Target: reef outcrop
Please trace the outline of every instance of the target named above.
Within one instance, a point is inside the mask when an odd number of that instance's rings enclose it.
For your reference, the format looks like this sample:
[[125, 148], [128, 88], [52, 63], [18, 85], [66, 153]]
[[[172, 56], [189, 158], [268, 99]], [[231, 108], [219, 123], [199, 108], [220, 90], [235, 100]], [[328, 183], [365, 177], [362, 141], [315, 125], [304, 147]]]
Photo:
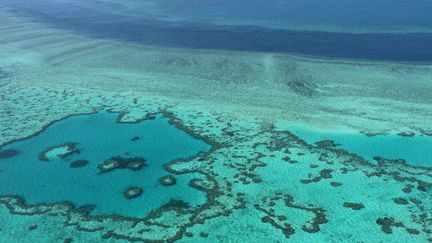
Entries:
[[132, 186], [128, 188], [123, 192], [124, 197], [131, 199], [141, 196], [143, 192], [143, 189], [139, 187], [135, 186]]
[[159, 179], [160, 184], [162, 184], [164, 186], [168, 186], [175, 185], [176, 183], [176, 178], [171, 175], [167, 175], [162, 177]]
[[0, 151], [0, 159], [3, 159], [10, 158], [15, 156], [20, 152], [14, 149], [8, 149], [6, 150]]
[[49, 161], [54, 160], [60, 158], [64, 158], [70, 155], [75, 153], [79, 153], [79, 149], [77, 149], [77, 144], [75, 143], [69, 142], [64, 144], [53, 146], [47, 148], [39, 154], [39, 159], [45, 161]]
[[116, 169], [129, 169], [133, 171], [141, 170], [144, 166], [148, 166], [146, 164], [146, 159], [139, 157], [124, 158], [119, 156], [116, 156], [104, 161], [104, 162], [98, 165], [98, 170], [99, 168], [100, 173], [106, 173], [112, 171]]

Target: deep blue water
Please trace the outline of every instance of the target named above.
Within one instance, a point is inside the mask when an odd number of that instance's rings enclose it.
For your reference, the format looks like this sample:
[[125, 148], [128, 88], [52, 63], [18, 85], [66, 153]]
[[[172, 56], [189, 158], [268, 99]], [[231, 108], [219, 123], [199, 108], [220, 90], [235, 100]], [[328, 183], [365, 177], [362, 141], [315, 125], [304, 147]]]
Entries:
[[[19, 14], [30, 16], [37, 20], [59, 28], [70, 30], [96, 38], [107, 38], [135, 42], [163, 47], [229, 50], [265, 52], [281, 52], [335, 58], [382, 60], [422, 62], [432, 62], [432, 33], [408, 33], [404, 34], [380, 33], [360, 34], [317, 31], [299, 31], [250, 26], [239, 24], [235, 26], [226, 26], [197, 21], [195, 12], [199, 12], [203, 15], [212, 11], [216, 13], [226, 12], [227, 18], [235, 19], [237, 11], [241, 15], [249, 12], [243, 9], [253, 8], [257, 13], [248, 17], [265, 18], [269, 16], [279, 17], [283, 21], [297, 21], [311, 24], [315, 21], [334, 25], [357, 26], [381, 26], [382, 24], [391, 26], [406, 25], [413, 25], [419, 27], [432, 27], [432, 17], [426, 14], [432, 11], [432, 3], [428, 1], [417, 0], [417, 5], [413, 3], [395, 3], [388, 1], [379, 1], [373, 5], [367, 7], [356, 0], [351, 0], [338, 6], [333, 0], [322, 9], [315, 7], [320, 3], [310, 0], [305, 2], [295, 1], [289, 4], [284, 4], [278, 1], [269, 7], [265, 8], [263, 3], [254, 5], [247, 4], [243, 1], [234, 1], [235, 4], [230, 4], [226, 1], [211, 1], [205, 4], [193, 1], [189, 4], [181, 4], [177, 1], [162, 1], [161, 6], [172, 12], [178, 11], [185, 16], [186, 20], [178, 21], [164, 21], [148, 16], [117, 15], [83, 8], [77, 5], [46, 1], [41, 2], [28, 0], [20, 1], [0, 0], [4, 4], [15, 8]], [[302, 10], [296, 12], [291, 9], [297, 9]], [[202, 5], [212, 6], [206, 8]]]
[[331, 25], [335, 27], [344, 27], [357, 28], [362, 27], [369, 28], [373, 27], [384, 28], [397, 28], [402, 26], [425, 27], [429, 28], [432, 27], [432, 19], [431, 15], [432, 7], [432, 1], [426, 0], [412, 0], [408, 1], [394, 0], [347, 0], [343, 1], [337, 0], [263, 0], [213, 0], [209, 1], [195, 0], [155, 0], [151, 1], [142, 1], [154, 3], [156, 9], [160, 9], [160, 15], [166, 15], [168, 14], [196, 20], [219, 19], [237, 20], [239, 25], [243, 19], [253, 21], [258, 20], [270, 23], [285, 23], [303, 25]]
[[[205, 193], [188, 186], [189, 181], [194, 178], [202, 178], [197, 174], [173, 175], [177, 180], [177, 185], [163, 186], [157, 181], [161, 177], [170, 174], [162, 166], [173, 159], [184, 158], [209, 150], [210, 146], [202, 141], [193, 138], [185, 132], [168, 123], [166, 118], [159, 117], [154, 120], [148, 120], [135, 124], [116, 123], [117, 114], [103, 112], [91, 115], [74, 116], [53, 124], [36, 136], [3, 146], [0, 150], [14, 149], [20, 152], [14, 157], [0, 159], [0, 195], [18, 195], [24, 198], [29, 204], [48, 202], [70, 201], [78, 207], [88, 204], [96, 206], [92, 214], [117, 214], [129, 216], [143, 216], [152, 210], [158, 208], [173, 199], [186, 201], [192, 208], [205, 202]], [[115, 170], [104, 174], [100, 174], [97, 165], [113, 156], [134, 157], [144, 157], [147, 161], [147, 166], [138, 171], [132, 171], [128, 169]], [[63, 144], [69, 142], [76, 142], [80, 153], [49, 161], [43, 161], [38, 158], [39, 153], [48, 147]], [[132, 199], [123, 198], [123, 191], [130, 186], [138, 186], [144, 190], [142, 196]], [[70, 164], [76, 160], [88, 160], [89, 164], [81, 168], [71, 168]], [[140, 136], [139, 140], [131, 141], [134, 136]]]

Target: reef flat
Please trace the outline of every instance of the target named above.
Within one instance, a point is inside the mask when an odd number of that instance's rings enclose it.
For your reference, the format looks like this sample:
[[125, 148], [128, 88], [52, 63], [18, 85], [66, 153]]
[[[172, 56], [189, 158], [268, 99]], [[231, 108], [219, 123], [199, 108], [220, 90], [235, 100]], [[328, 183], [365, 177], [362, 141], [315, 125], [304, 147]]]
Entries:
[[[30, 239], [47, 230], [54, 229], [60, 233], [52, 239], [69, 235], [78, 241], [88, 237], [95, 239], [101, 238], [139, 240], [168, 240], [192, 238], [198, 240], [228, 240], [234, 229], [238, 231], [250, 230], [243, 240], [257, 240], [272, 239], [282, 241], [288, 237], [293, 240], [313, 239], [317, 241], [324, 239], [345, 239], [374, 241], [365, 237], [364, 232], [370, 232], [375, 237], [392, 242], [403, 241], [425, 241], [430, 237], [431, 203], [430, 192], [432, 184], [431, 170], [411, 166], [394, 161], [383, 160], [377, 165], [370, 164], [362, 158], [343, 150], [316, 146], [309, 144], [287, 131], [277, 131], [271, 124], [259, 120], [234, 118], [228, 115], [178, 106], [166, 107], [166, 103], [146, 105], [136, 104], [134, 110], [128, 109], [137, 98], [130, 93], [122, 94], [116, 93], [118, 105], [93, 106], [84, 100], [104, 99], [105, 92], [94, 97], [88, 91], [72, 97], [76, 102], [65, 103], [74, 105], [85, 93], [87, 98], [79, 103], [83, 110], [111, 109], [125, 112], [118, 118], [128, 122], [145, 119], [146, 114], [163, 113], [177, 125], [194, 136], [204, 138], [212, 144], [214, 149], [205, 155], [189, 159], [173, 161], [166, 166], [173, 175], [195, 173], [203, 175], [200, 179], [191, 181], [191, 186], [206, 192], [206, 203], [194, 210], [189, 210], [174, 202], [166, 205], [143, 218], [107, 217], [94, 217], [82, 213], [69, 204], [28, 204], [16, 197], [4, 196], [1, 200], [4, 212], [1, 217], [11, 223], [2, 227], [2, 237], [12, 237], [11, 233], [21, 229], [26, 232], [28, 227], [37, 224], [38, 228], [25, 235]], [[45, 220], [43, 225], [37, 223], [42, 216]], [[347, 206], [351, 204], [360, 209], [354, 210]], [[35, 91], [39, 94], [48, 91], [44, 89]], [[218, 227], [218, 231], [212, 231], [212, 227]], [[344, 222], [345, 227], [340, 227], [340, 222]], [[231, 223], [226, 227], [228, 218]], [[61, 111], [67, 111], [65, 105]]]
[[[0, 19], [0, 70], [8, 75], [0, 81], [0, 153], [0, 169], [6, 160], [20, 157], [20, 151], [13, 153], [13, 145], [42, 135], [53, 126], [74, 118], [108, 111], [120, 125], [157, 122], [158, 116], [163, 116], [178, 129], [196, 139], [204, 141], [212, 147], [206, 152], [164, 162], [164, 170], [177, 179], [176, 185], [166, 186], [155, 180], [165, 190], [181, 185], [202, 195], [203, 200], [193, 208], [175, 198], [142, 215], [120, 214], [106, 215], [88, 214], [93, 205], [76, 205], [70, 202], [28, 201], [24, 195], [0, 195], [0, 221], [8, 223], [0, 225], [0, 238], [11, 243], [18, 235], [23, 242], [34, 242], [36, 238], [49, 241], [86, 242], [106, 240], [111, 242], [142, 241], [222, 242], [229, 241], [265, 242], [302, 241], [327, 242], [337, 241], [372, 242], [432, 242], [432, 168], [414, 166], [399, 160], [381, 159], [373, 164], [351, 151], [332, 146], [331, 142], [314, 144], [277, 124], [295, 122], [317, 129], [368, 134], [411, 132], [431, 136], [432, 101], [431, 66], [396, 63], [318, 59], [274, 53], [247, 53], [200, 50], [164, 49], [102, 39], [93, 39], [31, 21], [1, 10]], [[49, 161], [36, 161], [42, 163], [72, 162], [85, 153], [83, 149], [79, 154], [75, 153]], [[140, 143], [145, 139], [145, 134], [130, 134], [124, 141], [129, 144]], [[96, 163], [73, 169], [66, 163], [63, 169], [75, 172], [92, 168], [97, 171]], [[117, 173], [141, 173], [125, 169], [119, 169], [102, 174], [108, 176]], [[127, 201], [132, 203], [145, 197], [147, 192], [144, 186], [142, 194]], [[77, 142], [71, 140], [50, 144], [56, 146]], [[2, 168], [0, 176], [9, 172]]]

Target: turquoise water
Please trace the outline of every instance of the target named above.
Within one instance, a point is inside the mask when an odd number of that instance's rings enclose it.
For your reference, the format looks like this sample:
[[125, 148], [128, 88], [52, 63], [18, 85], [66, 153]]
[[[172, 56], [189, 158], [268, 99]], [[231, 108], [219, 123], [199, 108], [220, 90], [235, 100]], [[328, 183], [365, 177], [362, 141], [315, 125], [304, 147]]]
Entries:
[[312, 129], [307, 128], [303, 126], [292, 126], [287, 129], [307, 142], [312, 144], [313, 143], [324, 140], [331, 140], [338, 144], [338, 147], [357, 154], [363, 157], [373, 163], [378, 163], [372, 158], [376, 156], [388, 159], [404, 159], [410, 164], [417, 166], [428, 167], [432, 167], [431, 160], [432, 162], [432, 136], [417, 135], [410, 137], [404, 137], [396, 134], [392, 134], [369, 136], [359, 133], [347, 133], [329, 132]]
[[[432, 138], [419, 134], [431, 132], [432, 70], [432, 0], [426, 0], [271, 0], [15, 0], [0, 0], [0, 112], [0, 148], [0, 242], [324, 242], [432, 242]], [[167, 108], [175, 116], [179, 126], [171, 125], [166, 117], [159, 115], [137, 123], [119, 123], [115, 113], [101, 112], [89, 115], [74, 115], [56, 122], [58, 116], [101, 109], [120, 111], [129, 119]], [[353, 155], [338, 156], [340, 151], [312, 145], [321, 140], [333, 140], [337, 146], [376, 164], [375, 156], [391, 159], [404, 159], [410, 164], [429, 168], [419, 168], [392, 162], [382, 166], [365, 166], [364, 161]], [[53, 203], [49, 210], [65, 200], [84, 210], [83, 214], [67, 212], [53, 214], [49, 211], [31, 215], [37, 203]], [[312, 124], [336, 123], [341, 128], [327, 131], [313, 130]], [[124, 158], [119, 168], [100, 173], [100, 165], [113, 165], [112, 158]], [[358, 131], [387, 130], [394, 134], [368, 137]], [[401, 137], [393, 133], [407, 129], [419, 133], [413, 137]], [[22, 204], [7, 195], [19, 195], [31, 206], [22, 212]], [[174, 160], [179, 175], [163, 166]], [[176, 159], [201, 156], [186, 164]], [[136, 218], [93, 217], [113, 214]], [[129, 188], [136, 188], [140, 195], [125, 194]], [[290, 131], [305, 140], [308, 145], [285, 132]], [[178, 127], [189, 127], [196, 136]], [[69, 154], [65, 145], [78, 150]], [[172, 200], [180, 200], [185, 203], [167, 204]], [[272, 124], [288, 124], [280, 128]], [[13, 139], [34, 135], [18, 141]]]
[[[91, 214], [115, 214], [139, 217], [167, 203], [172, 199], [183, 200], [193, 207], [205, 202], [205, 193], [188, 186], [190, 180], [200, 176], [195, 174], [173, 175], [178, 180], [176, 185], [166, 187], [159, 184], [158, 178], [170, 174], [162, 168], [165, 163], [175, 159], [188, 157], [209, 150], [210, 146], [202, 141], [193, 138], [185, 132], [168, 123], [166, 118], [158, 117], [154, 120], [148, 120], [135, 124], [116, 123], [117, 114], [103, 112], [91, 115], [74, 116], [53, 124], [36, 136], [3, 146], [1, 150], [12, 149], [19, 151], [18, 155], [4, 159], [0, 159], [0, 195], [18, 195], [25, 198], [27, 202], [33, 204], [47, 202], [69, 201], [79, 207], [85, 205], [96, 205]], [[113, 156], [134, 157], [144, 157], [147, 161], [147, 166], [138, 171], [133, 171], [126, 169], [116, 170], [100, 175], [97, 165]], [[68, 142], [75, 142], [80, 152], [72, 154], [62, 159], [57, 159], [50, 161], [43, 161], [38, 158], [39, 153], [51, 146], [61, 145]], [[123, 198], [123, 191], [130, 186], [138, 186], [144, 190], [142, 196], [132, 199]], [[75, 160], [89, 160], [89, 164], [81, 168], [71, 168], [70, 164]], [[130, 140], [136, 136], [140, 138], [135, 141]]]

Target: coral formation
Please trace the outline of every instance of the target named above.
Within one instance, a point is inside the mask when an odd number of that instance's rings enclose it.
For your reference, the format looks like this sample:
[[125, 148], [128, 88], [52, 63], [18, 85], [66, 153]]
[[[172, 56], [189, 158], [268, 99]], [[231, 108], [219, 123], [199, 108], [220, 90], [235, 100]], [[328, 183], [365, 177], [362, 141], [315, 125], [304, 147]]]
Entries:
[[143, 189], [139, 187], [133, 186], [132, 186], [128, 188], [123, 192], [124, 197], [131, 199], [141, 196], [143, 192]]
[[70, 155], [75, 153], [79, 153], [79, 149], [77, 149], [77, 147], [76, 143], [69, 142], [64, 144], [49, 147], [44, 150], [45, 151], [40, 152], [39, 157], [40, 160], [47, 161], [53, 160], [59, 158], [64, 158]]
[[146, 159], [138, 157], [125, 158], [120, 156], [114, 156], [100, 164], [98, 166], [100, 173], [106, 173], [112, 171], [116, 169], [129, 169], [133, 171], [136, 171], [142, 169], [142, 167], [147, 166], [146, 163]]
[[160, 184], [164, 185], [165, 186], [170, 186], [176, 184], [176, 178], [171, 175], [167, 175], [162, 177], [159, 179]]

